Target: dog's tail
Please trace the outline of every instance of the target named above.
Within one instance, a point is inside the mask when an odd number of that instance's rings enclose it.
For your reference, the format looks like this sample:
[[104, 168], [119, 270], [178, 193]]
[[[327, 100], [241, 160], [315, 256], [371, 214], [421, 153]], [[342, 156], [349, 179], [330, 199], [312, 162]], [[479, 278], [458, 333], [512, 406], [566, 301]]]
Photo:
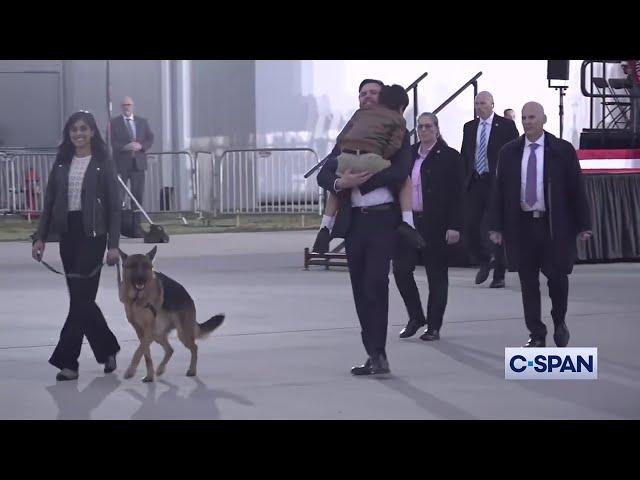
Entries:
[[197, 338], [205, 338], [212, 332], [216, 329], [223, 323], [225, 316], [224, 314], [219, 314], [212, 317], [208, 320], [202, 324], [198, 324]]

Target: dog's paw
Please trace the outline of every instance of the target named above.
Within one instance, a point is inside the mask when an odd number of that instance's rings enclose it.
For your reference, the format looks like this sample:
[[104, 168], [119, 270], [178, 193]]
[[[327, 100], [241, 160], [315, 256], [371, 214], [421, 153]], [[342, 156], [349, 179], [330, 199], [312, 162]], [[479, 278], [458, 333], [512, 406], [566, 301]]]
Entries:
[[186, 376], [190, 377], [195, 376], [196, 376], [196, 370], [194, 369], [190, 369], [186, 372]]
[[124, 378], [127, 379], [128, 379], [132, 378], [135, 374], [135, 369], [128, 368], [125, 372], [124, 374]]
[[155, 381], [153, 375], [146, 375], [142, 380], [143, 383], [147, 383]]

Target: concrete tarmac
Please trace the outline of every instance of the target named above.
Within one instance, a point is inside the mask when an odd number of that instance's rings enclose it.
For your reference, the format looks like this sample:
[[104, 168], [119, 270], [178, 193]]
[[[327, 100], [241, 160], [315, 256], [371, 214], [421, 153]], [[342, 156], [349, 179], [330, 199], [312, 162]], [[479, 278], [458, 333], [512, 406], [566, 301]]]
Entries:
[[[198, 377], [185, 377], [190, 355], [173, 333], [170, 339], [175, 352], [165, 374], [149, 385], [142, 383], [144, 361], [133, 379], [123, 380], [123, 373], [138, 343], [117, 296], [115, 268], [104, 267], [97, 301], [121, 345], [117, 371], [105, 376], [85, 340], [80, 359], [79, 380], [56, 383], [56, 369], [47, 363], [67, 314], [68, 296], [64, 280], [30, 259], [30, 244], [23, 242], [0, 242], [0, 418], [7, 419], [640, 419], [640, 358], [637, 354], [640, 337], [640, 263], [577, 265], [570, 279], [568, 321], [572, 347], [598, 347], [598, 380], [510, 381], [504, 379], [504, 347], [520, 347], [527, 339], [517, 275], [508, 272], [506, 290], [474, 285], [475, 269], [450, 268], [449, 300], [440, 342], [422, 342], [418, 337], [402, 340], [397, 337], [408, 318], [391, 274], [388, 351], [392, 374], [385, 378], [351, 377], [349, 368], [366, 360], [346, 268], [303, 270], [303, 247], [312, 245], [315, 231], [174, 235], [169, 244], [159, 246], [155, 267], [184, 285], [194, 298], [200, 322], [221, 311], [227, 316], [223, 325], [207, 339], [199, 342]], [[143, 253], [153, 246], [125, 238], [120, 247], [128, 253]], [[553, 333], [546, 282], [541, 275], [544, 321]], [[61, 269], [57, 244], [48, 244], [44, 259]], [[424, 269], [418, 266], [416, 279], [426, 305], [427, 284]], [[154, 344], [151, 351], [157, 365], [162, 355], [161, 346]], [[550, 334], [546, 344], [554, 345]]]

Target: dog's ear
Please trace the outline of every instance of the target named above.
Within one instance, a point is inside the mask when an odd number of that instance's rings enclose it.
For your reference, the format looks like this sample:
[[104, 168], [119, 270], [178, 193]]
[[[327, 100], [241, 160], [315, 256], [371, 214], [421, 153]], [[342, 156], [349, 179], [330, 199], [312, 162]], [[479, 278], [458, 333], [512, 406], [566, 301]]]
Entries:
[[154, 246], [152, 250], [146, 254], [150, 261], [154, 261], [153, 260], [157, 252], [157, 246]]
[[127, 259], [128, 255], [125, 253], [118, 247], [118, 250], [122, 259], [123, 264]]

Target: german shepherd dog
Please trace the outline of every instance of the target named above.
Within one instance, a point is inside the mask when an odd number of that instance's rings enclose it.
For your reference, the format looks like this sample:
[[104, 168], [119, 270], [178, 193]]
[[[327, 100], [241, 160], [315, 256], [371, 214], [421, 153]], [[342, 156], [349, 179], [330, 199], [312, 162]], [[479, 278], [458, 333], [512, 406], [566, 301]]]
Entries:
[[119, 249], [122, 258], [124, 271], [122, 281], [118, 269], [119, 298], [124, 305], [127, 318], [134, 328], [140, 341], [140, 345], [135, 352], [131, 362], [124, 375], [126, 379], [133, 377], [142, 356], [144, 355], [147, 373], [142, 382], [150, 382], [154, 380], [154, 370], [149, 347], [155, 341], [163, 347], [165, 355], [155, 372], [159, 377], [164, 371], [174, 351], [168, 341], [168, 334], [175, 328], [179, 339], [191, 353], [191, 360], [186, 376], [195, 376], [197, 363], [197, 347], [195, 340], [206, 336], [220, 326], [225, 318], [224, 314], [218, 314], [201, 324], [196, 323], [196, 311], [194, 302], [184, 287], [180, 284], [162, 273], [153, 270], [153, 261], [158, 247], [154, 247], [148, 254], [138, 254], [128, 255]]

